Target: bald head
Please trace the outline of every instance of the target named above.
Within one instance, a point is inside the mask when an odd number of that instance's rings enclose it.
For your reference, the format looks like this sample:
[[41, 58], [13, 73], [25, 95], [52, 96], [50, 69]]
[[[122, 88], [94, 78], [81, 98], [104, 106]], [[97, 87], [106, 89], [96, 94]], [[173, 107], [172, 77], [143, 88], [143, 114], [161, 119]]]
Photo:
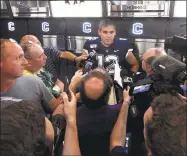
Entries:
[[11, 40], [5, 39], [1, 39], [0, 42], [0, 58], [2, 62], [4, 60], [14, 51], [15, 47], [21, 50], [21, 47], [15, 42]]
[[106, 70], [101, 68], [96, 68], [88, 73], [83, 79], [80, 87], [81, 89], [80, 94], [82, 102], [87, 106], [87, 108], [93, 109], [97, 109], [103, 106], [108, 104], [109, 96], [111, 88], [113, 84], [113, 82], [110, 76]]
[[167, 55], [165, 51], [161, 48], [151, 48], [149, 49], [143, 54], [142, 59], [142, 68], [147, 74], [147, 76], [152, 74], [152, 69], [151, 64], [152, 62], [155, 58], [163, 55]]
[[104, 80], [94, 77], [93, 77], [89, 79], [85, 82], [85, 91], [88, 98], [95, 100], [99, 98], [102, 94], [104, 90]]
[[85, 82], [85, 90], [86, 94], [88, 97], [88, 98], [96, 100], [97, 99], [105, 92], [106, 87], [109, 87], [109, 89], [112, 85], [112, 80], [109, 74], [104, 68], [99, 67], [91, 71], [90, 72], [87, 76], [87, 80]]
[[15, 43], [14, 41], [8, 40], [0, 40], [0, 44], [1, 62], [1, 67], [0, 65], [1, 71], [1, 76], [3, 76], [5, 78], [9, 78], [13, 79], [19, 77], [23, 75], [23, 72], [24, 68], [27, 64], [28, 63], [24, 57], [24, 53], [22, 49], [19, 44]]
[[37, 44], [41, 45], [41, 44], [37, 37], [33, 35], [26, 35], [22, 37], [20, 41], [20, 45], [22, 46], [23, 45], [29, 41], [31, 41]]
[[143, 55], [143, 57], [144, 59], [155, 56], [156, 57], [164, 55], [166, 55], [166, 52], [161, 48], [151, 48], [147, 50]]

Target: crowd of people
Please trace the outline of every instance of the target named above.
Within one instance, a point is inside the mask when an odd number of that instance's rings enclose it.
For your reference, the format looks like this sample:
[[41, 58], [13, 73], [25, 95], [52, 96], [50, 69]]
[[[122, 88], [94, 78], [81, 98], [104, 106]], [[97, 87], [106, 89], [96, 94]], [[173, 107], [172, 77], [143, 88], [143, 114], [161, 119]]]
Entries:
[[[130, 86], [126, 87], [121, 95], [122, 103], [117, 103], [115, 99], [116, 93], [116, 89], [114, 86], [115, 62], [117, 62], [122, 69], [127, 69], [131, 76], [138, 71], [144, 71], [145, 76], [136, 82], [135, 86], [150, 78], [153, 73], [152, 62], [157, 58], [167, 54], [162, 48], [151, 48], [145, 51], [142, 57], [139, 57], [138, 49], [130, 41], [115, 37], [116, 33], [116, 28], [111, 20], [106, 19], [101, 21], [98, 28], [98, 39], [88, 40], [83, 47], [88, 53], [83, 52], [81, 56], [77, 56], [69, 51], [61, 51], [52, 47], [43, 47], [40, 41], [33, 35], [26, 35], [21, 38], [19, 43], [11, 39], [0, 39], [1, 85], [1, 127], [0, 134], [1, 140], [0, 151], [3, 156], [81, 156], [150, 156], [186, 156], [186, 134], [187, 112], [186, 97], [175, 89], [155, 96], [142, 116], [132, 120], [128, 120], [129, 116], [129, 108], [134, 97], [129, 95]], [[77, 64], [87, 59], [89, 54], [95, 50], [97, 51], [97, 55], [96, 59], [98, 67], [94, 68], [88, 74], [83, 74], [83, 70], [79, 68], [75, 73], [70, 82], [68, 91], [64, 92], [65, 83], [60, 80], [58, 76], [57, 65], [61, 59], [69, 59]], [[131, 146], [128, 141], [126, 133], [131, 133]], [[128, 130], [128, 124], [134, 125], [135, 129]], [[128, 143], [128, 150], [125, 148]], [[78, 105], [79, 101], [82, 105]]]

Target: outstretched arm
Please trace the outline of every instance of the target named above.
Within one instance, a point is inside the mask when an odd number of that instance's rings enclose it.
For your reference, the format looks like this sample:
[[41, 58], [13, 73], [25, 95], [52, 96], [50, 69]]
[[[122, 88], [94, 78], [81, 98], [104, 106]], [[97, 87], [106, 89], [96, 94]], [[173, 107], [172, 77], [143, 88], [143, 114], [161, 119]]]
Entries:
[[64, 103], [64, 115], [66, 119], [66, 126], [65, 135], [64, 146], [63, 155], [74, 155], [79, 156], [81, 155], [79, 145], [78, 139], [78, 135], [76, 121], [76, 112], [77, 102], [74, 94], [71, 90], [70, 92], [71, 96], [71, 100], [69, 100], [67, 94], [65, 93], [62, 94], [63, 99]]

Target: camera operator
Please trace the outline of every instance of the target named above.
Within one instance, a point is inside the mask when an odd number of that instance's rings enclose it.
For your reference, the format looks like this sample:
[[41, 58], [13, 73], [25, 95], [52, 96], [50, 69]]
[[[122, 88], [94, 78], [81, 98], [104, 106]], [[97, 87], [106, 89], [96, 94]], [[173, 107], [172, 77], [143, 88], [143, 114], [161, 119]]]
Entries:
[[[162, 94], [158, 96], [152, 101], [151, 106], [147, 110], [144, 116], [144, 136], [148, 154], [144, 155], [153, 156], [186, 156], [186, 125], [187, 119], [186, 112], [187, 106], [184, 100], [180, 97], [176, 91], [168, 90], [168, 94]], [[123, 91], [124, 97], [124, 101], [119, 114], [118, 119], [113, 129], [110, 140], [110, 146], [111, 156], [125, 156], [124, 152], [125, 150], [124, 145], [125, 143], [127, 116], [129, 104], [129, 95], [128, 93], [129, 89]], [[142, 155], [140, 152], [136, 155]]]
[[[153, 83], [153, 81], [151, 79], [151, 75], [153, 74], [153, 70], [151, 65], [154, 60], [158, 57], [160, 56], [167, 55], [164, 50], [163, 50], [160, 48], [151, 48], [149, 49], [145, 52], [141, 58], [142, 64], [142, 68], [146, 73], [146, 77], [143, 79], [137, 80], [133, 85], [132, 83], [132, 88], [136, 87], [137, 86], [145, 85], [146, 84]], [[142, 99], [137, 100], [140, 102], [141, 101], [142, 103], [142, 101], [146, 103], [146, 102], [149, 102], [145, 100], [148, 98], [146, 97], [139, 96], [137, 97]], [[150, 103], [145, 104], [141, 104], [141, 106], [143, 109], [143, 110], [147, 109], [144, 107], [147, 107], [148, 108]], [[141, 115], [143, 118], [144, 111], [143, 114]], [[133, 100], [136, 100], [137, 101], [136, 99]]]
[[[132, 95], [133, 97], [133, 101], [130, 107], [129, 108], [127, 130], [128, 134], [130, 131], [131, 135], [131, 154], [133, 155], [137, 155], [141, 153], [142, 156], [145, 155], [146, 155], [146, 149], [145, 147], [143, 133], [142, 134], [143, 128], [143, 116], [145, 112], [149, 107], [151, 102], [149, 97], [148, 97], [147, 93], [145, 93], [141, 94]], [[145, 52], [141, 58], [142, 64], [142, 68], [146, 73], [146, 77], [137, 81], [133, 84], [132, 83], [132, 88], [136, 88], [134, 87], [152, 83], [151, 76], [153, 72], [153, 70], [151, 66], [152, 61], [156, 58], [163, 55], [166, 55], [165, 51], [159, 48], [150, 48]]]
[[166, 52], [163, 50], [159, 48], [151, 48], [149, 49], [145, 52], [141, 58], [142, 64], [142, 68], [146, 73], [148, 78], [152, 73], [152, 69], [151, 64], [154, 59], [155, 58], [159, 56], [166, 55]]

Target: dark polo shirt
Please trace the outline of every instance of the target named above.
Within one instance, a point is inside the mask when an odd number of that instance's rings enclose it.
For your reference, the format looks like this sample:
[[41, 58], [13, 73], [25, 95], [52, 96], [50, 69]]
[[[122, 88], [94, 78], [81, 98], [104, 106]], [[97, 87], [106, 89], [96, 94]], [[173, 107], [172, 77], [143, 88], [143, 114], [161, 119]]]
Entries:
[[116, 121], [117, 121], [118, 115], [121, 107], [121, 103], [116, 105], [108, 105], [101, 108], [97, 110], [91, 110], [84, 106], [79, 107], [77, 110], [77, 123], [79, 139], [79, 143], [81, 151], [82, 156], [106, 156], [110, 155], [109, 153], [110, 135]]

